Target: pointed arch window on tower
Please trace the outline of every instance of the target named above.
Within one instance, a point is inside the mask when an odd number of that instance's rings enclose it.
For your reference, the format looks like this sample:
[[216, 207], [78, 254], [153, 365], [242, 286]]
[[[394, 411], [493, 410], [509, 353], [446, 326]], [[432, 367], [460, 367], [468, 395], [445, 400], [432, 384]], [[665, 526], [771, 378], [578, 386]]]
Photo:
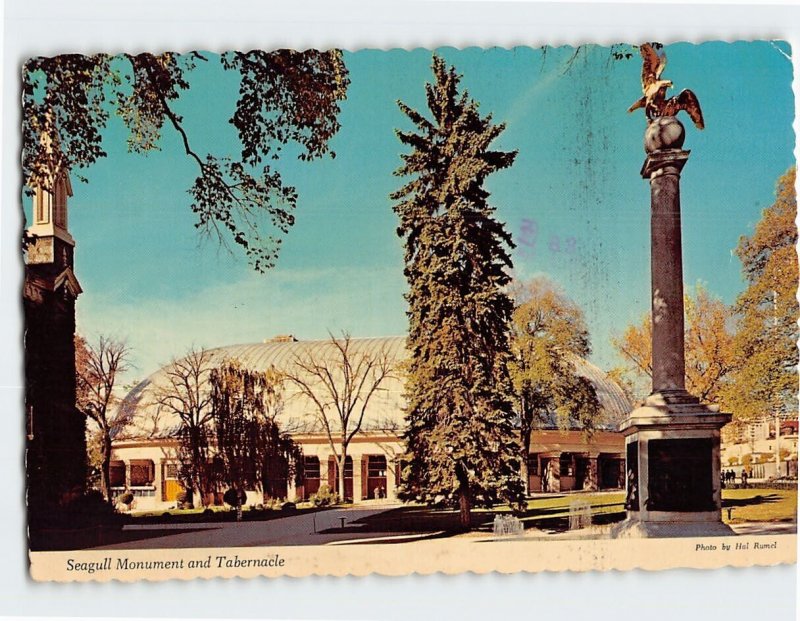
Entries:
[[34, 216], [35, 224], [45, 224], [49, 223], [49, 204], [50, 194], [40, 187], [37, 187], [35, 191], [34, 200]]
[[67, 210], [66, 206], [67, 198], [67, 191], [66, 184], [63, 177], [60, 177], [55, 184], [54, 191], [55, 195], [53, 208], [54, 212], [54, 223], [55, 225], [65, 229], [67, 228]]

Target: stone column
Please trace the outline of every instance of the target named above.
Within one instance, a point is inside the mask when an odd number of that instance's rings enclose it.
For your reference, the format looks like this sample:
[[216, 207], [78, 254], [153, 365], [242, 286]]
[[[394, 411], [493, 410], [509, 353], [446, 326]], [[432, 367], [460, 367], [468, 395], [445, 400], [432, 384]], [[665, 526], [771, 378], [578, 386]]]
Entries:
[[295, 502], [297, 498], [296, 473], [296, 469], [299, 465], [293, 462], [295, 461], [291, 459], [290, 466], [290, 472], [287, 476], [287, 496], [286, 500], [290, 502]]
[[364, 463], [367, 459], [367, 456], [357, 455], [352, 455], [353, 471], [353, 502], [357, 503], [363, 500], [362, 488], [362, 470], [364, 467]]
[[561, 492], [560, 471], [560, 453], [558, 453], [548, 461], [548, 464], [546, 476], [548, 477], [548, 492]]
[[651, 189], [651, 278], [653, 393], [685, 390], [684, 321], [681, 225], [679, 184], [681, 171], [688, 159], [690, 152], [674, 148], [656, 150], [650, 154], [642, 171], [644, 177], [649, 178]]
[[386, 498], [388, 499], [397, 500], [397, 487], [396, 464], [394, 461], [387, 459], [386, 482]]
[[659, 117], [649, 123], [645, 133], [645, 149], [647, 156], [640, 174], [650, 182], [651, 206], [652, 350], [653, 382], [652, 391], [642, 407], [636, 408], [620, 426], [626, 438], [627, 519], [613, 529], [613, 535], [620, 537], [651, 537], [729, 535], [733, 532], [721, 521], [720, 458], [720, 428], [730, 420], [730, 415], [721, 413], [713, 406], [706, 406], [685, 390], [683, 284], [679, 176], [690, 154], [682, 149], [686, 131], [675, 117]]
[[583, 489], [589, 491], [595, 491], [599, 489], [598, 464], [598, 455], [590, 455], [587, 460], [587, 465], [586, 478], [583, 484]]

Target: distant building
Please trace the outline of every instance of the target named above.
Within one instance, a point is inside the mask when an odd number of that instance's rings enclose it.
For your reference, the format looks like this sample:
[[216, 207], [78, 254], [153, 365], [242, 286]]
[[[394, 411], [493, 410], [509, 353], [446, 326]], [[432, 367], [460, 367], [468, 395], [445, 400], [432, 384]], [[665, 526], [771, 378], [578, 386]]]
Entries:
[[[579, 372], [593, 381], [604, 409], [598, 431], [590, 437], [578, 429], [560, 430], [554, 427], [533, 431], [529, 461], [531, 490], [559, 491], [624, 487], [624, 438], [614, 429], [631, 408], [621, 389], [594, 365], [580, 359], [577, 364]], [[154, 397], [166, 380], [166, 366], [142, 382], [123, 401], [122, 407], [127, 409], [129, 422], [114, 438], [111, 474], [112, 487], [118, 494], [128, 488], [135, 496], [137, 510], [173, 507], [180, 492], [177, 432], [181, 422], [158, 406]], [[345, 469], [346, 496], [356, 502], [395, 497], [405, 450], [401, 435], [405, 424], [404, 417], [403, 380], [396, 374], [384, 382], [369, 404], [361, 430], [350, 443]], [[271, 495], [292, 499], [306, 499], [324, 484], [336, 491], [338, 473], [328, 437], [307, 399], [287, 384], [284, 394], [285, 405], [278, 418], [282, 429], [287, 430], [301, 447], [304, 454], [301, 480], [273, 481]], [[297, 341], [292, 335], [258, 343], [217, 348], [210, 352], [213, 367], [234, 358], [251, 370], [289, 370], [297, 356], [322, 355], [329, 341]], [[385, 351], [397, 364], [408, 357], [404, 337], [352, 339], [352, 351], [370, 354]], [[248, 492], [248, 504], [261, 503], [261, 492]]]
[[[724, 470], [733, 470], [738, 477], [745, 468], [755, 479], [766, 479], [776, 477], [798, 477], [798, 418], [779, 419], [779, 434], [775, 434], [775, 416], [768, 416], [761, 419], [749, 422], [729, 425], [724, 431], [721, 447], [721, 465]], [[775, 464], [776, 451], [779, 456], [779, 469]]]
[[23, 295], [26, 390], [25, 397], [27, 424], [26, 465], [28, 488], [28, 504], [33, 508], [66, 502], [84, 490], [86, 471], [85, 419], [75, 408], [75, 302], [82, 289], [73, 271], [74, 241], [68, 230], [68, 216], [67, 201], [72, 192], [69, 176], [64, 170], [53, 175], [50, 190], [34, 186], [32, 224], [26, 231], [28, 238]]

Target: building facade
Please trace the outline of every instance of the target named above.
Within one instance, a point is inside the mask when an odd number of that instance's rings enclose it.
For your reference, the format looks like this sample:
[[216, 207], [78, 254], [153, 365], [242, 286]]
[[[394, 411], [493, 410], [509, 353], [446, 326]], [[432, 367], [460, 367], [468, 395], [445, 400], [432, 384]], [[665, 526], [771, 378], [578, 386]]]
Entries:
[[[621, 389], [590, 363], [580, 360], [577, 369], [594, 383], [603, 409], [598, 431], [590, 435], [576, 429], [540, 429], [533, 432], [529, 459], [531, 492], [612, 489], [624, 487], [624, 440], [614, 429], [630, 407]], [[160, 405], [169, 372], [169, 365], [143, 381], [123, 400], [127, 424], [114, 435], [111, 483], [116, 494], [126, 490], [133, 492], [136, 510], [158, 510], [174, 507], [182, 490], [180, 480], [179, 445], [175, 437], [181, 421]], [[405, 423], [402, 374], [397, 370], [384, 380], [369, 402], [360, 430], [349, 443], [344, 472], [345, 496], [356, 503], [396, 498], [405, 452], [402, 436]], [[271, 483], [269, 492], [248, 490], [247, 504], [262, 503], [265, 495], [294, 500], [306, 500], [324, 485], [334, 491], [338, 489], [338, 470], [335, 457], [341, 452], [337, 429], [330, 439], [313, 403], [290, 383], [284, 382], [283, 405], [277, 417], [280, 425], [302, 449], [303, 461], [299, 478], [290, 477]], [[302, 341], [280, 338], [261, 343], [224, 347], [208, 351], [208, 367], [235, 360], [251, 370], [292, 372], [297, 360], [312, 357], [323, 361], [331, 357], [330, 341]], [[399, 370], [407, 356], [404, 337], [351, 340], [351, 352], [355, 357], [386, 355]]]
[[65, 503], [81, 494], [85, 486], [86, 467], [85, 419], [75, 408], [75, 302], [82, 289], [73, 271], [74, 241], [68, 230], [67, 202], [72, 193], [69, 175], [62, 171], [53, 175], [49, 188], [33, 187], [32, 225], [26, 230], [25, 269], [23, 300], [25, 324], [24, 342], [26, 385], [25, 399], [26, 415], [26, 463], [29, 507], [36, 508]]
[[786, 477], [796, 478], [798, 474], [798, 418], [782, 418], [778, 420], [778, 433], [776, 434], [776, 417], [764, 417], [762, 419], [730, 426], [726, 433], [721, 446], [721, 462], [723, 470], [733, 471], [737, 477], [741, 476], [742, 471], [746, 470], [752, 479], [766, 479]]

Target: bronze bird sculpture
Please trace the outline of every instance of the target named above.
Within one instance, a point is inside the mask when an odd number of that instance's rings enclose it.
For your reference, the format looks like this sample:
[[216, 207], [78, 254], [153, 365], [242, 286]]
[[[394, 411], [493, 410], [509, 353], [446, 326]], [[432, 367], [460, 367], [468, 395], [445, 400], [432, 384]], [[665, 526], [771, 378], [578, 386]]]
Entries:
[[660, 79], [667, 61], [666, 56], [663, 52], [660, 56], [651, 44], [645, 43], [640, 46], [640, 52], [643, 60], [642, 75], [642, 86], [643, 96], [629, 108], [627, 112], [632, 112], [637, 109], [644, 108], [648, 122], [658, 117], [675, 116], [679, 111], [683, 110], [687, 112], [697, 128], [702, 130], [704, 126], [704, 121], [699, 102], [695, 94], [690, 89], [685, 89], [676, 96], [666, 99], [666, 89], [673, 87], [673, 83], [669, 80]]

